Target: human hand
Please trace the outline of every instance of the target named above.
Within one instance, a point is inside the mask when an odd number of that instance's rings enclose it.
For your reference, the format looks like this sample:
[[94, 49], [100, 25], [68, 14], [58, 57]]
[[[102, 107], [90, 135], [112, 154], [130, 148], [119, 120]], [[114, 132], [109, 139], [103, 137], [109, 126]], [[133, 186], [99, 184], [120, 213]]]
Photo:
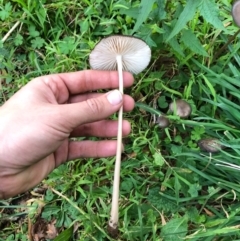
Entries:
[[[105, 157], [115, 155], [116, 149], [116, 140], [102, 140], [93, 142], [89, 140], [77, 141], [70, 141], [69, 137], [87, 137], [91, 136], [107, 138], [115, 137], [117, 134], [117, 122], [112, 120], [107, 120], [107, 118], [118, 110], [122, 104], [124, 109], [128, 111], [132, 110], [134, 106], [134, 102], [131, 97], [126, 95], [122, 96], [116, 89], [105, 94], [91, 92], [100, 89], [114, 89], [118, 87], [118, 77], [117, 72], [89, 70], [71, 73], [57, 74], [47, 76], [39, 77], [31, 81], [6, 102], [0, 109], [0, 199], [7, 198], [26, 191], [33, 187], [43, 180], [53, 169], [68, 160], [84, 157]], [[124, 87], [132, 86], [133, 80], [132, 75], [128, 73], [124, 73]], [[123, 121], [123, 135], [129, 134], [130, 130], [130, 125], [128, 121]]]

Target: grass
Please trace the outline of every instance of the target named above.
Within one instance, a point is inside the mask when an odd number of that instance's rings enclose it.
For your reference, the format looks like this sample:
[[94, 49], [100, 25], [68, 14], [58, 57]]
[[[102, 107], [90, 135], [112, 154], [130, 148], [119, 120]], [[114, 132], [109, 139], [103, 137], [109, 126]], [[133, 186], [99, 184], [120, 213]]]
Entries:
[[[46, 1], [22, 0], [10, 1], [0, 0], [0, 39], [6, 40], [0, 44], [0, 99], [1, 105], [32, 78], [45, 74], [81, 70], [89, 68], [88, 57], [91, 50], [100, 39], [111, 34], [132, 34], [145, 40], [152, 49], [152, 63], [145, 72], [136, 76], [134, 87], [124, 90], [133, 96], [137, 103], [133, 112], [124, 115], [132, 124], [132, 133], [124, 139], [125, 151], [123, 156], [121, 176], [120, 221], [120, 235], [118, 240], [164, 241], [193, 240], [219, 240], [223, 241], [240, 240], [239, 222], [240, 218], [240, 181], [239, 168], [240, 156], [239, 91], [240, 83], [239, 30], [232, 21], [231, 12], [232, 1], [202, 0], [175, 1], [155, 0], [129, 1], [120, 0]], [[0, 212], [1, 222], [0, 240], [27, 240], [28, 230], [28, 218], [34, 222], [38, 212], [47, 222], [55, 218], [60, 234], [54, 241], [63, 240], [112, 240], [107, 234], [106, 229], [110, 208], [114, 164], [115, 158], [103, 158], [71, 161], [55, 170], [34, 192], [1, 202]], [[192, 116], [187, 119], [181, 119], [167, 111], [169, 103], [178, 98], [187, 100], [192, 105]], [[218, 153], [210, 154], [199, 149], [197, 142], [204, 138], [217, 138], [225, 148]], [[165, 113], [171, 121], [170, 128], [160, 129], [153, 121], [153, 114]], [[16, 23], [19, 23], [9, 36], [3, 38]], [[24, 205], [18, 200], [25, 200]]]

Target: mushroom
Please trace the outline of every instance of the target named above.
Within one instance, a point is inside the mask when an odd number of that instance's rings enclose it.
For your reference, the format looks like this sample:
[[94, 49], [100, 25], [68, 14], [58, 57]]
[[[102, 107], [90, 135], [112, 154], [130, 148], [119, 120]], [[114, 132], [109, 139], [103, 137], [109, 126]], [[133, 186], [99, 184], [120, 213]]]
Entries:
[[156, 122], [160, 128], [164, 128], [163, 129], [168, 127], [170, 124], [170, 122], [168, 118], [164, 116], [158, 116]]
[[170, 111], [176, 113], [176, 115], [177, 115], [182, 118], [186, 118], [190, 116], [191, 114], [192, 109], [191, 108], [190, 104], [184, 100], [180, 99], [178, 99], [171, 103], [169, 107]]
[[221, 150], [225, 148], [226, 147], [222, 145], [218, 139], [214, 138], [206, 138], [198, 141], [198, 145], [201, 150], [209, 153], [209, 160], [207, 164], [202, 170], [203, 171], [205, 171], [207, 169], [211, 162], [212, 158], [212, 153], [216, 153], [221, 151]]
[[[105, 38], [100, 41], [91, 52], [89, 61], [92, 69], [105, 70], [118, 70], [119, 82], [119, 90], [123, 95], [123, 71], [127, 71], [135, 74], [139, 73], [146, 68], [150, 61], [151, 55], [151, 51], [149, 47], [145, 42], [140, 39], [130, 36], [118, 35], [114, 35]], [[121, 107], [119, 111], [118, 118], [118, 124], [117, 147], [114, 175], [113, 188], [112, 203], [110, 219], [108, 226], [109, 233], [112, 237], [116, 237], [118, 232], [118, 212], [119, 206], [118, 202], [119, 196], [120, 168], [121, 162], [122, 128], [123, 108]]]
[[218, 139], [214, 138], [205, 138], [207, 139], [202, 139], [198, 141], [198, 145], [202, 151], [205, 151], [211, 153], [216, 153], [225, 148], [220, 142]]
[[235, 22], [238, 27], [240, 27], [240, 1], [237, 1], [233, 4], [232, 9], [232, 15]]

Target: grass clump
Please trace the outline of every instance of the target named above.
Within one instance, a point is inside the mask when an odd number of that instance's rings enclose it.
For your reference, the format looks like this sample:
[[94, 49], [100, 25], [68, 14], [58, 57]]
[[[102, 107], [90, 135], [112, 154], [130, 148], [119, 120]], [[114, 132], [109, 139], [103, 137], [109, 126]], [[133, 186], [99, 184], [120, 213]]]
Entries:
[[[172, 1], [158, 0], [126, 1], [122, 0], [44, 1], [10, 1], [0, 0], [0, 37], [1, 41], [0, 46], [0, 100], [2, 104], [15, 92], [34, 77], [45, 74], [87, 69], [89, 53], [100, 39], [111, 34], [130, 34], [145, 40], [152, 50], [153, 55], [151, 64], [145, 72], [137, 76], [134, 86], [125, 92], [132, 94], [137, 103], [133, 112], [124, 116], [132, 122], [132, 134], [124, 139], [125, 149], [121, 168], [120, 233], [119, 240], [163, 241], [180, 240], [240, 240], [239, 223], [240, 176], [239, 164], [240, 160], [239, 89], [240, 85], [239, 30], [234, 24], [231, 15], [231, 1], [202, 0]], [[8, 201], [1, 201], [1, 227], [0, 236], [2, 240], [28, 240], [27, 215], [33, 223], [38, 209], [42, 204], [41, 217], [47, 221], [56, 220], [56, 226], [65, 239], [80, 240], [111, 240], [106, 231], [110, 205], [112, 180], [115, 158], [102, 158], [72, 161], [56, 169], [40, 186], [44, 191], [24, 209], [18, 197]], [[192, 112], [190, 117], [183, 119], [169, 111], [169, 103], [182, 99], [191, 104]], [[203, 152], [198, 146], [198, 141], [205, 138], [216, 138], [224, 148], [215, 153]], [[170, 126], [162, 130], [154, 123], [154, 115], [165, 114], [170, 122]], [[10, 34], [5, 37], [16, 23], [17, 25]], [[29, 200], [29, 195], [25, 194], [22, 199]], [[39, 205], [39, 198], [44, 203]]]

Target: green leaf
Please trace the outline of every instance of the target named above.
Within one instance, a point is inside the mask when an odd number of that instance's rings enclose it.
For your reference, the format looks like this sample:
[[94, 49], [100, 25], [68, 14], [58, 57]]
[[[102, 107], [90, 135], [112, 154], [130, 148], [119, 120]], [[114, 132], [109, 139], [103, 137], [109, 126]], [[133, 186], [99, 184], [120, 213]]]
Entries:
[[55, 241], [68, 241], [72, 238], [73, 232], [73, 226], [71, 226], [71, 227], [65, 230], [57, 236], [54, 240]]
[[171, 152], [174, 154], [182, 153], [182, 149], [183, 149], [182, 145], [178, 146], [180, 145], [176, 145], [172, 144], [171, 147]]
[[168, 107], [168, 103], [166, 99], [166, 96], [163, 95], [159, 97], [157, 103], [158, 101], [158, 106], [161, 108], [167, 108]]
[[158, 0], [156, 1], [158, 8], [157, 6], [156, 10], [154, 10], [153, 14], [156, 15], [156, 16], [158, 20], [162, 20], [166, 17], [167, 13], [166, 14], [165, 4], [166, 6], [165, 0]]
[[62, 54], [69, 54], [73, 49], [73, 47], [75, 43], [75, 39], [72, 37], [65, 37], [62, 42], [61, 41], [58, 45], [60, 50]]
[[88, 19], [86, 19], [80, 23], [80, 27], [81, 33], [87, 32], [89, 28], [89, 23]]
[[175, 51], [181, 56], [184, 57], [185, 56], [183, 50], [182, 52], [182, 48], [178, 42], [176, 38], [172, 38], [169, 42], [169, 44], [173, 49]]
[[147, 223], [150, 224], [154, 224], [155, 223], [157, 218], [156, 217], [156, 211], [155, 213], [153, 209], [149, 209], [147, 212]]
[[199, 212], [199, 210], [195, 207], [191, 207], [186, 210], [186, 215], [189, 220], [194, 223], [204, 223], [206, 221], [206, 217], [204, 215], [200, 215]]
[[162, 155], [160, 154], [162, 153], [156, 152], [155, 152], [153, 156], [154, 158], [154, 163], [159, 166], [163, 166], [165, 162], [165, 161]]
[[200, 42], [197, 38], [192, 32], [191, 30], [184, 30], [183, 32], [182, 30], [182, 35], [181, 40], [184, 44], [187, 47], [194, 52], [194, 53], [199, 54], [203, 56], [208, 56], [208, 54], [202, 46]]
[[[154, 207], [160, 211], [162, 211], [166, 213], [169, 212], [173, 213], [177, 210], [178, 206], [177, 206], [176, 202], [173, 201], [163, 196], [158, 192], [160, 192], [160, 188], [156, 187], [149, 189], [148, 199], [147, 197], [149, 203], [154, 206]], [[165, 191], [164, 193], [171, 196], [174, 196], [174, 193], [171, 191]]]
[[142, 0], [140, 4], [140, 8], [136, 23], [131, 33], [132, 34], [137, 31], [145, 20], [146, 20], [150, 13], [152, 9], [153, 5], [156, 1], [157, 0]]
[[225, 30], [225, 29], [221, 21], [218, 17], [219, 13], [219, 9], [217, 7], [217, 3], [216, 5], [215, 1], [209, 0], [202, 0], [199, 9], [200, 13], [205, 20], [210, 23], [217, 29]]
[[32, 48], [37, 49], [38, 49], [42, 48], [45, 42], [43, 38], [39, 37], [34, 38], [36, 39], [31, 40], [32, 46]]
[[161, 233], [161, 237], [165, 240], [163, 241], [182, 241], [185, 237], [187, 233], [188, 229], [187, 220], [186, 216], [182, 218], [176, 218], [169, 221], [166, 225], [162, 227]]
[[16, 46], [18, 46], [22, 44], [23, 42], [23, 36], [21, 34], [17, 34], [14, 40], [15, 47]]
[[151, 37], [152, 33], [152, 29], [149, 27], [150, 26], [145, 24], [145, 26], [143, 26], [139, 29], [139, 33], [135, 35], [135, 36], [140, 38], [146, 42], [150, 47], [157, 47], [156, 43], [155, 43]]
[[136, 18], [136, 20], [139, 12], [139, 9], [137, 7], [133, 7], [133, 8], [126, 9], [124, 8], [125, 9], [120, 9], [120, 14], [124, 14], [132, 18]]
[[42, 5], [41, 8], [38, 9], [37, 14], [37, 15], [39, 22], [40, 23], [42, 28], [44, 28], [44, 23], [46, 19], [47, 14], [46, 10]]
[[129, 193], [130, 193], [131, 189], [132, 191], [133, 185], [132, 180], [130, 178], [126, 178], [125, 180], [121, 182], [121, 189]]
[[6, 3], [5, 5], [0, 12], [0, 17], [2, 21], [6, 20], [10, 15], [11, 14], [12, 6], [10, 2]]
[[[173, 37], [174, 38], [170, 39], [169, 44], [173, 49], [175, 51], [181, 56], [184, 57], [184, 54], [182, 48], [178, 42], [178, 40], [177, 39]], [[170, 34], [171, 33], [171, 29], [168, 25], [164, 24], [163, 27], [164, 32], [163, 35], [163, 40], [166, 41], [166, 40]]]
[[179, 18], [171, 33], [167, 39], [166, 41], [169, 41], [171, 39], [181, 31], [186, 25], [188, 21], [192, 20], [199, 4], [199, 1], [193, 0], [188, 0], [186, 5], [179, 17]]
[[35, 37], [39, 36], [40, 32], [39, 34], [39, 31], [37, 31], [35, 26], [34, 25], [30, 25], [29, 29], [28, 27], [29, 34], [30, 36]]
[[201, 190], [202, 187], [197, 183], [193, 184], [191, 184], [189, 188], [188, 192], [191, 196], [192, 197], [198, 197], [198, 191]]

